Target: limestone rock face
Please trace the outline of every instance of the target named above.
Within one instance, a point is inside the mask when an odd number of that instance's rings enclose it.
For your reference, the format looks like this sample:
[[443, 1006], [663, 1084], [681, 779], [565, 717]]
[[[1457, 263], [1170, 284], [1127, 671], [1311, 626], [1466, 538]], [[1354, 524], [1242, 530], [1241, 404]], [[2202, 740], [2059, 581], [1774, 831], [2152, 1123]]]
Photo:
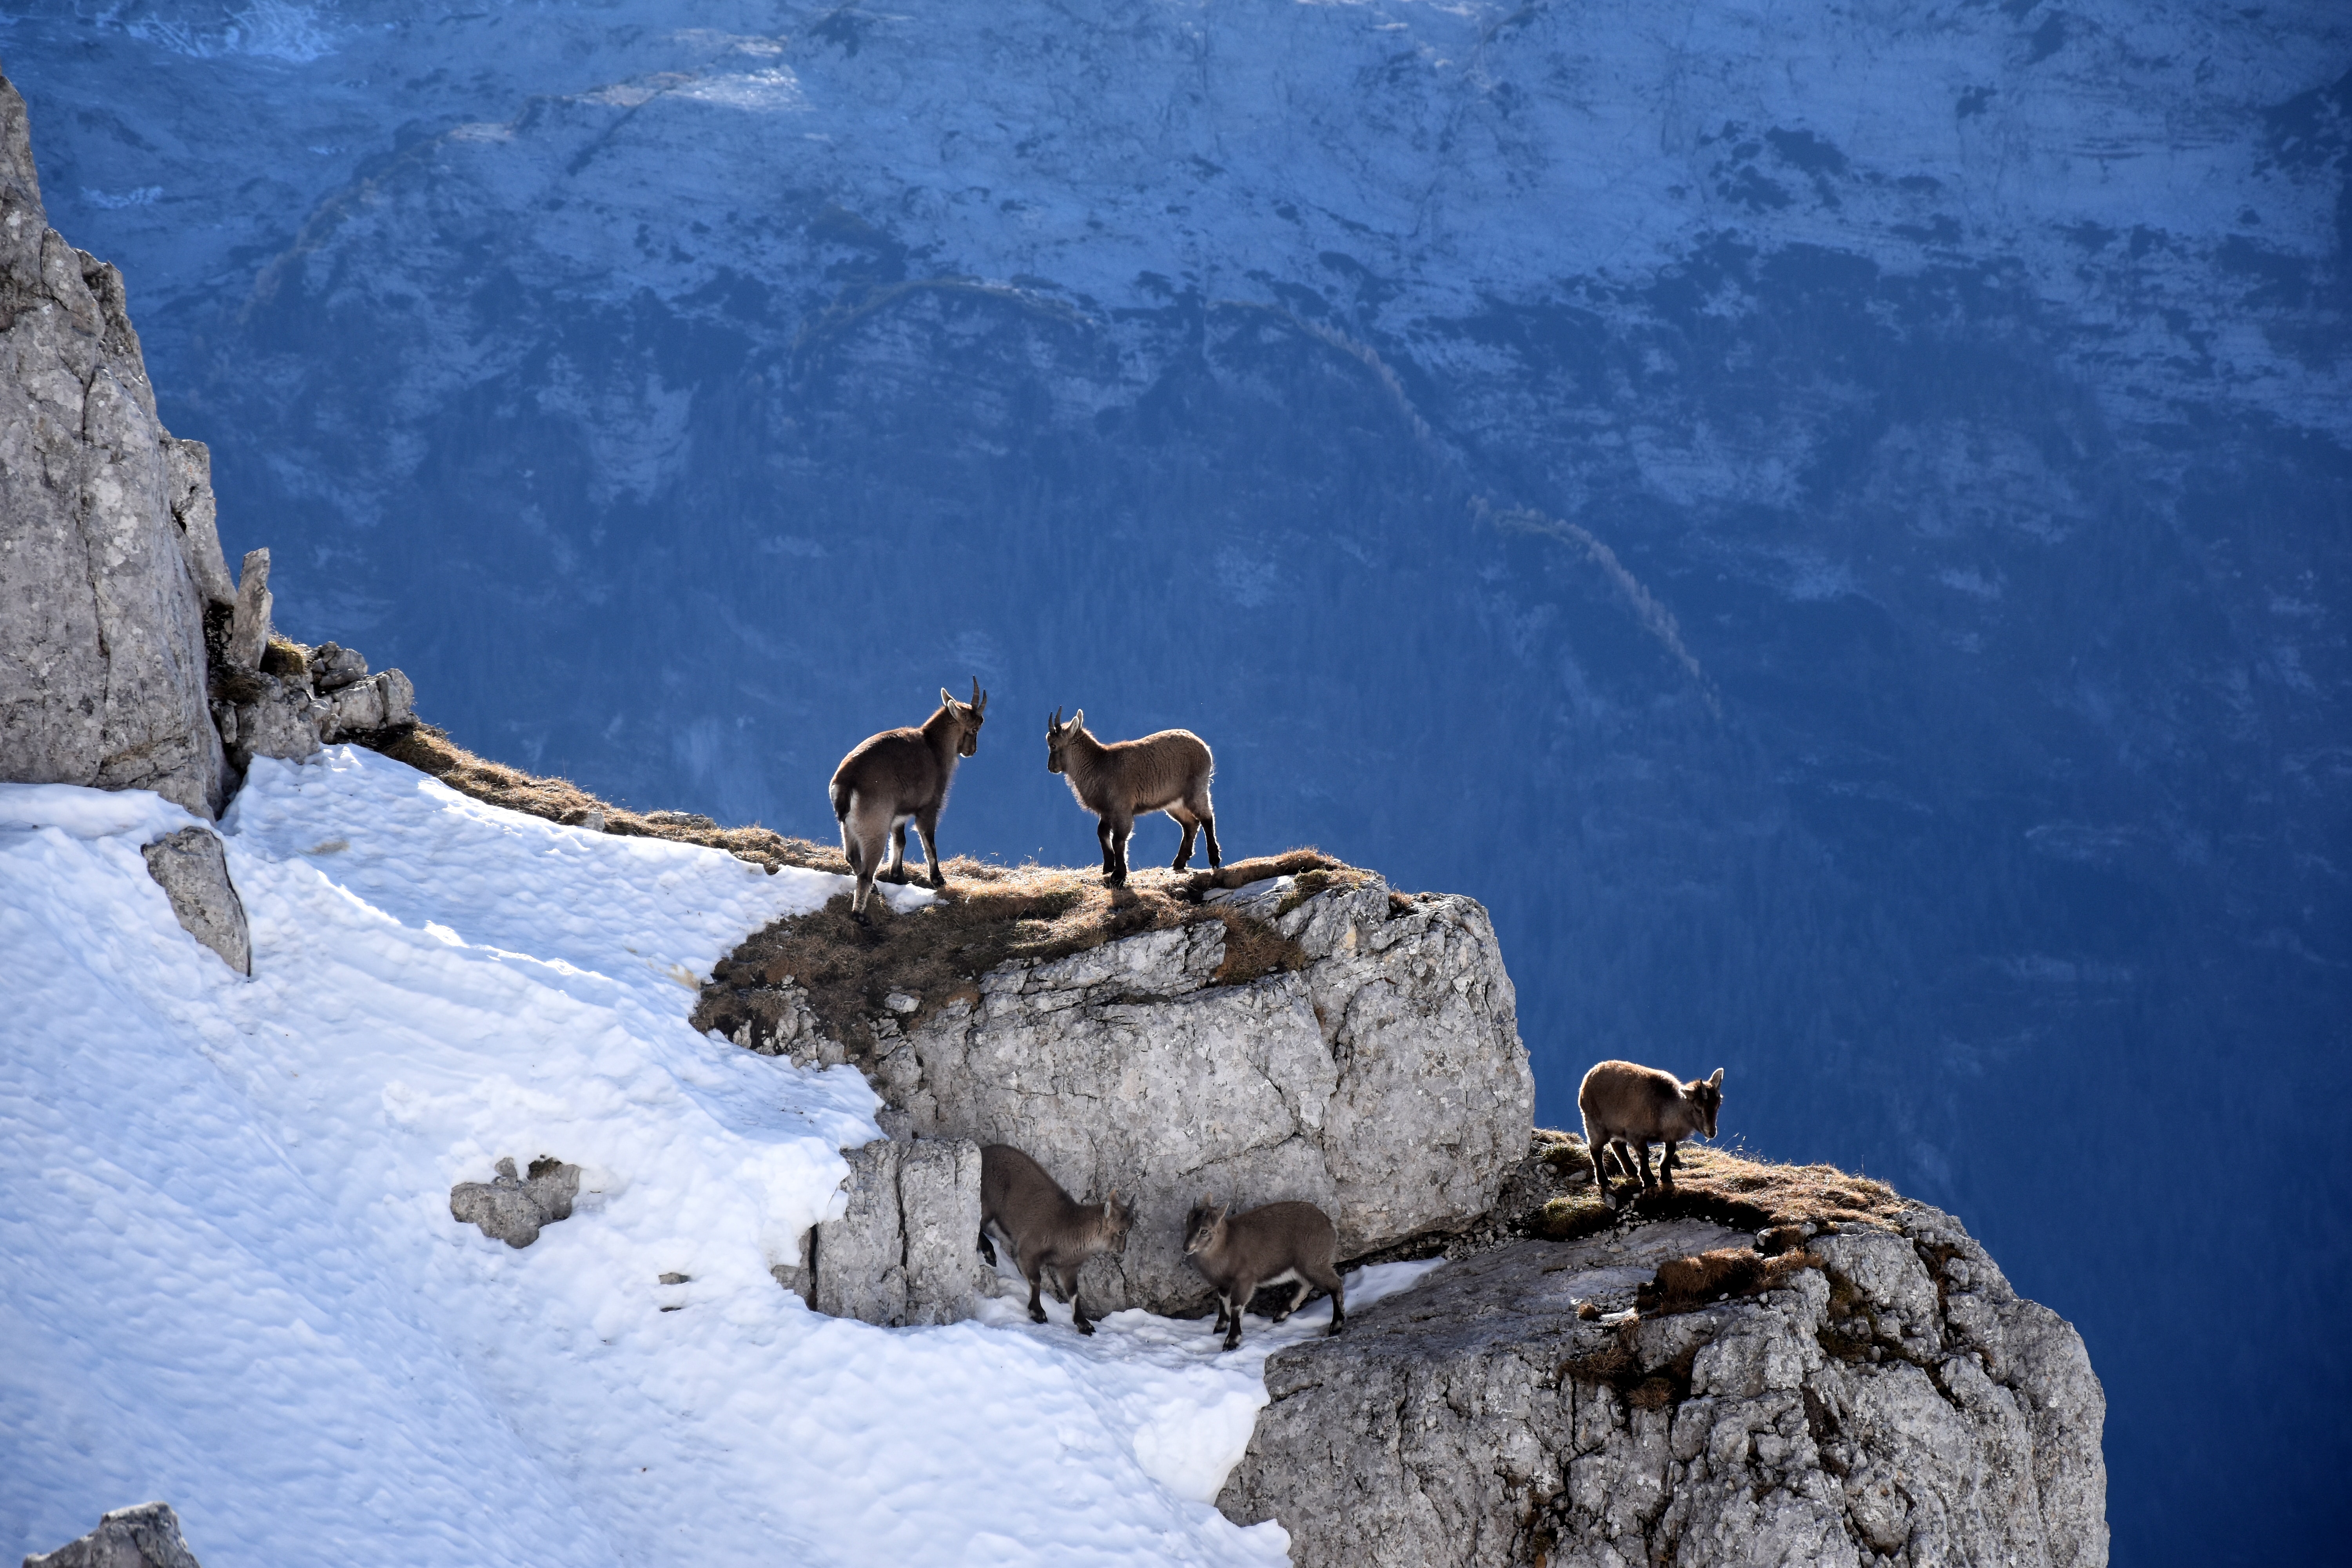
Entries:
[[111, 788], [150, 788], [202, 816], [214, 816], [223, 801], [226, 759], [207, 710], [206, 605], [227, 594], [205, 447], [173, 438], [160, 425], [117, 269], [68, 245], [45, 220], [22, 97], [0, 77], [0, 778]]
[[530, 1247], [545, 1226], [569, 1218], [579, 1189], [579, 1167], [544, 1156], [531, 1162], [527, 1177], [519, 1174], [513, 1159], [499, 1158], [491, 1183], [462, 1182], [451, 1189], [450, 1212], [458, 1222], [476, 1225], [488, 1236], [518, 1249]]
[[1778, 1289], [1677, 1315], [1613, 1322], [1580, 1317], [1588, 1301], [1612, 1319], [1663, 1261], [1750, 1240], [1703, 1220], [1654, 1223], [1566, 1244], [1523, 1240], [1444, 1267], [1419, 1288], [1351, 1316], [1346, 1335], [1279, 1352], [1265, 1367], [1271, 1403], [1218, 1503], [1237, 1522], [1280, 1519], [1300, 1565], [1537, 1564], [1616, 1568], [1669, 1561], [1687, 1565], [2024, 1563], [2093, 1568], [2107, 1562], [2101, 1392], [2078, 1335], [2052, 1311], [2016, 1296], [1993, 1263], [1950, 1216], [1924, 1206], [1906, 1211], [1900, 1234], [1853, 1229], [1811, 1240], [1820, 1267], [1797, 1269]]
[[241, 975], [251, 973], [249, 930], [242, 903], [229, 877], [220, 838], [205, 828], [190, 826], [142, 847], [152, 877], [164, 890], [182, 926]]
[[167, 1503], [152, 1502], [107, 1513], [94, 1531], [48, 1553], [30, 1555], [23, 1560], [24, 1568], [200, 1568], [196, 1559], [186, 1545], [175, 1512]]
[[882, 1325], [938, 1324], [967, 1319], [988, 1276], [976, 1248], [981, 1215], [981, 1165], [979, 1146], [968, 1141], [889, 1139], [849, 1151], [848, 1207], [842, 1218], [817, 1226], [808, 1259], [808, 1300], [816, 1310]]
[[[1532, 1121], [1533, 1081], [1516, 1027], [1515, 995], [1484, 909], [1469, 898], [1428, 895], [1398, 901], [1377, 878], [1297, 900], [1288, 878], [1255, 884], [1224, 897], [1295, 945], [1297, 966], [1240, 983], [1222, 983], [1228, 928], [1213, 919], [1130, 937], [1061, 959], [999, 967], [908, 1034], [888, 1018], [877, 1024], [881, 1053], [858, 1064], [920, 1136], [1010, 1143], [1031, 1154], [1076, 1197], [1098, 1199], [1114, 1187], [1139, 1205], [1125, 1258], [1098, 1257], [1086, 1266], [1085, 1297], [1102, 1310], [1198, 1310], [1208, 1289], [1180, 1254], [1183, 1212], [1204, 1190], [1244, 1206], [1287, 1199], [1317, 1203], [1338, 1226], [1342, 1257], [1360, 1256], [1420, 1235], [1459, 1228], [1485, 1212], [1526, 1149]], [[751, 1046], [810, 1061], [839, 1062], [847, 1057], [801, 1003]]]

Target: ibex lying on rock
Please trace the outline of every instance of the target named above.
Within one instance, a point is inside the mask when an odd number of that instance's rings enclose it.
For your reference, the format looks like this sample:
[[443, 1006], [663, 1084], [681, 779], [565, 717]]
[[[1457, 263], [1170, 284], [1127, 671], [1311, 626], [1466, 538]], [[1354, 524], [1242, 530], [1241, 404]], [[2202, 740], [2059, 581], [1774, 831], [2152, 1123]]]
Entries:
[[1121, 1202], [1115, 1188], [1100, 1204], [1082, 1205], [1073, 1200], [1034, 1160], [1011, 1145], [993, 1144], [981, 1150], [982, 1219], [977, 1247], [992, 1268], [997, 1258], [990, 1236], [992, 1226], [1012, 1249], [1014, 1261], [1030, 1284], [1028, 1310], [1034, 1322], [1048, 1321], [1040, 1299], [1040, 1282], [1050, 1274], [1056, 1300], [1072, 1304], [1074, 1327], [1084, 1335], [1095, 1332], [1077, 1293], [1081, 1265], [1099, 1252], [1123, 1255], [1133, 1217], [1132, 1206]]
[[1695, 1134], [1714, 1138], [1722, 1098], [1723, 1068], [1717, 1068], [1709, 1079], [1684, 1083], [1661, 1070], [1614, 1059], [1597, 1064], [1584, 1077], [1578, 1099], [1595, 1183], [1604, 1199], [1615, 1205], [1602, 1164], [1612, 1143], [1627, 1175], [1638, 1173], [1642, 1189], [1653, 1187], [1649, 1152], [1652, 1142], [1664, 1142], [1658, 1180], [1671, 1186], [1673, 1171], [1680, 1164], [1676, 1143]]
[[852, 913], [863, 923], [887, 836], [894, 851], [885, 879], [903, 883], [907, 824], [913, 821], [919, 834], [933, 889], [945, 887], [934, 837], [959, 759], [974, 754], [988, 698], [974, 679], [972, 701], [965, 704], [941, 688], [940, 708], [919, 728], [901, 728], [873, 735], [845, 756], [830, 783], [830, 797], [842, 834], [844, 852], [856, 879], [852, 899]]
[[1242, 1315], [1261, 1286], [1296, 1282], [1297, 1289], [1289, 1303], [1276, 1311], [1273, 1321], [1279, 1324], [1304, 1304], [1315, 1287], [1329, 1292], [1333, 1310], [1328, 1335], [1339, 1335], [1344, 1325], [1344, 1286], [1335, 1265], [1337, 1237], [1331, 1222], [1317, 1205], [1303, 1202], [1278, 1202], [1228, 1218], [1230, 1205], [1217, 1206], [1206, 1194], [1186, 1218], [1184, 1250], [1188, 1258], [1216, 1290], [1220, 1311], [1213, 1330], [1226, 1330], [1223, 1349], [1233, 1350], [1240, 1344]]
[[1204, 835], [1210, 867], [1223, 865], [1210, 793], [1214, 761], [1207, 744], [1187, 730], [1168, 730], [1137, 740], [1102, 743], [1085, 730], [1082, 708], [1065, 725], [1058, 706], [1048, 724], [1048, 772], [1063, 774], [1081, 806], [1097, 816], [1104, 873], [1114, 887], [1124, 886], [1128, 876], [1127, 847], [1136, 816], [1162, 810], [1181, 826], [1184, 837], [1171, 868], [1181, 872], [1187, 868], [1194, 847], [1196, 828]]

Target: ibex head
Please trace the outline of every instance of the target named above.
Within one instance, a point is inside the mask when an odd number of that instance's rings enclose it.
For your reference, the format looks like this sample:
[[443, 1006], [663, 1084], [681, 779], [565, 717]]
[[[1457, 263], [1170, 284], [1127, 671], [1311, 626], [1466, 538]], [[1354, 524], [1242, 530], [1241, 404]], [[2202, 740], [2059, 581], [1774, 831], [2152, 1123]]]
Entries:
[[1191, 1210], [1186, 1220], [1183, 1250], [1187, 1256], [1217, 1249], [1223, 1245], [1230, 1204], [1217, 1206], [1212, 1194], [1204, 1193], [1199, 1204]]
[[942, 707], [960, 726], [961, 733], [957, 748], [959, 756], [971, 757], [975, 753], [978, 735], [983, 722], [987, 694], [979, 688], [975, 678], [972, 683], [972, 700], [968, 703], [956, 700], [947, 689], [941, 688], [940, 693]]
[[1122, 1200], [1114, 1187], [1103, 1203], [1099, 1234], [1105, 1250], [1116, 1255], [1123, 1255], [1135, 1215], [1132, 1203]]
[[1073, 736], [1081, 731], [1084, 721], [1083, 709], [1078, 710], [1066, 725], [1061, 719], [1061, 710], [1058, 706], [1048, 721], [1048, 773], [1061, 773], [1065, 772], [1065, 752]]
[[1685, 1085], [1685, 1092], [1698, 1114], [1704, 1135], [1711, 1140], [1716, 1137], [1718, 1115], [1723, 1098], [1722, 1086], [1723, 1069], [1718, 1067], [1707, 1079], [1692, 1081]]

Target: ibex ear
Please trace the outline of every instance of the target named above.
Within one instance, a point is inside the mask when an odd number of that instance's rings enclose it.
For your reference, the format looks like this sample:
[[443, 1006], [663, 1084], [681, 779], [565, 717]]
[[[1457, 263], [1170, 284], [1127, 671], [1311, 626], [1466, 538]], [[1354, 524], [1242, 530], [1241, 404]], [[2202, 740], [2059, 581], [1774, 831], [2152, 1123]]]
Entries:
[[1707, 1081], [1711, 1087], [1720, 1089], [1724, 1075], [1724, 1069], [1718, 1067], [1710, 1077]]
[[940, 690], [940, 696], [942, 706], [951, 709], [957, 705], [956, 700], [946, 688], [942, 687]]
[[1075, 729], [1082, 727], [1084, 722], [1084, 711], [1082, 707], [1073, 714], [1069, 722], [1069, 727]]

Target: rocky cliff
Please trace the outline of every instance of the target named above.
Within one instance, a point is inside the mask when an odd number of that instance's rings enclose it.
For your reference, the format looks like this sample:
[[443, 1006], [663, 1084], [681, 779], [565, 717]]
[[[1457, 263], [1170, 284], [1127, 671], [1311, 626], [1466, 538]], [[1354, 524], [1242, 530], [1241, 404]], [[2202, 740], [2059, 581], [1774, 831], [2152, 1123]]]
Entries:
[[[1609, 1568], [1660, 1563], [1745, 1565], [2028, 1563], [2091, 1568], [2107, 1562], [2103, 1392], [2074, 1327], [2015, 1290], [1955, 1218], [1923, 1205], [1881, 1202], [1875, 1213], [1742, 1231], [1720, 1222], [1747, 1205], [1706, 1195], [1564, 1242], [1524, 1234], [1446, 1266], [1417, 1289], [1351, 1316], [1345, 1336], [1280, 1352], [1266, 1366], [1270, 1404], [1218, 1501], [1237, 1522], [1280, 1519], [1300, 1565], [1525, 1564]], [[1717, 1157], [1699, 1161], [1697, 1186], [1769, 1186], [1784, 1170]]]
[[206, 610], [229, 605], [234, 595], [215, 528], [208, 454], [202, 444], [176, 440], [161, 426], [119, 271], [68, 243], [45, 219], [24, 102], [14, 86], [0, 77], [0, 761], [9, 780], [152, 790], [207, 818], [222, 806], [228, 764], [208, 714]]
[[[1175, 923], [1054, 956], [1000, 963], [936, 995], [915, 995], [877, 968], [871, 1010], [852, 1019], [820, 1017], [802, 981], [814, 954], [793, 949], [789, 930], [752, 942], [716, 975], [697, 1020], [749, 1047], [813, 1063], [856, 1062], [893, 1108], [903, 1135], [1020, 1146], [1076, 1194], [1118, 1191], [1138, 1205], [1137, 1225], [1124, 1257], [1097, 1258], [1086, 1274], [1088, 1302], [1188, 1312], [1206, 1300], [1206, 1288], [1180, 1255], [1182, 1214], [1204, 1191], [1244, 1205], [1304, 1198], [1331, 1213], [1348, 1258], [1464, 1228], [1486, 1211], [1526, 1150], [1534, 1093], [1508, 977], [1485, 910], [1466, 897], [1396, 894], [1378, 875], [1350, 869], [1265, 877], [1239, 887], [1195, 887], [1165, 872], [1139, 873], [1139, 883], [1170, 904]], [[933, 905], [894, 920], [951, 943], [953, 913]], [[1122, 906], [1104, 894], [1106, 920]]]
[[[174, 437], [161, 425], [120, 271], [67, 242], [46, 220], [23, 98], [0, 76], [0, 780], [152, 791], [204, 818], [218, 815], [255, 755], [300, 760], [331, 740], [372, 733], [412, 720], [413, 687], [398, 669], [370, 675], [364, 657], [328, 642], [312, 650], [272, 634], [268, 551], [249, 551], [234, 582], [220, 548], [206, 447]], [[148, 863], [184, 927], [241, 973], [251, 968], [247, 921], [215, 838], [199, 826], [149, 846]]]

